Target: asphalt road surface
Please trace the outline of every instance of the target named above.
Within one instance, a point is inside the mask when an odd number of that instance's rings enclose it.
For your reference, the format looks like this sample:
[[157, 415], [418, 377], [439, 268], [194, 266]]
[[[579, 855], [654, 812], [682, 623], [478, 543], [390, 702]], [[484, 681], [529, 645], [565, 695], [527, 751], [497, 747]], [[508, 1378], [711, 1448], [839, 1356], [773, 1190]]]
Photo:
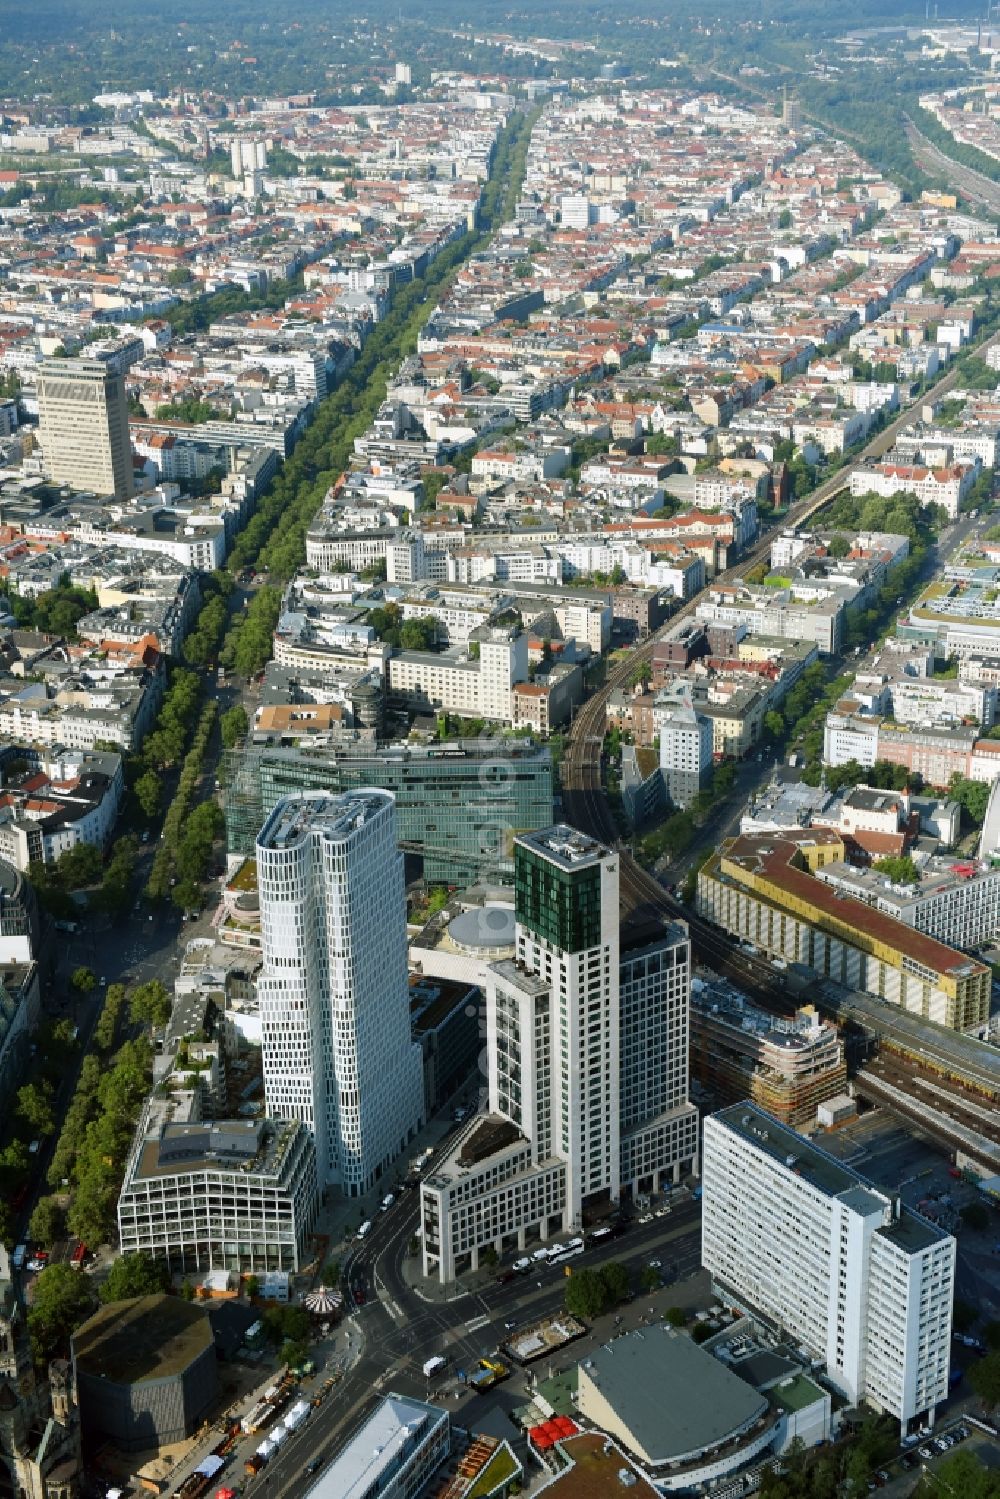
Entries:
[[[352, 1255], [344, 1271], [352, 1293], [363, 1286], [367, 1301], [353, 1313], [365, 1342], [362, 1356], [301, 1430], [283, 1446], [259, 1476], [249, 1481], [245, 1492], [269, 1499], [302, 1496], [313, 1481], [304, 1466], [319, 1460], [325, 1467], [368, 1407], [389, 1390], [423, 1399], [438, 1397], [458, 1422], [481, 1420], [493, 1410], [509, 1411], [527, 1402], [527, 1373], [514, 1367], [511, 1378], [481, 1396], [464, 1391], [458, 1400], [451, 1398], [457, 1369], [468, 1369], [503, 1343], [511, 1326], [532, 1321], [563, 1307], [565, 1284], [564, 1268], [545, 1266], [447, 1302], [425, 1300], [405, 1281], [402, 1266], [418, 1217], [417, 1193], [405, 1191], [391, 1210], [374, 1218], [371, 1232]], [[577, 1268], [615, 1260], [629, 1267], [634, 1285], [652, 1257], [660, 1260], [670, 1281], [691, 1275], [700, 1265], [700, 1208], [683, 1192], [668, 1216], [632, 1226], [625, 1235], [572, 1261]], [[601, 1319], [586, 1337], [536, 1371], [547, 1376], [550, 1366], [566, 1367], [616, 1331], [615, 1316], [620, 1316], [622, 1329], [640, 1325], [654, 1299], [638, 1291], [631, 1304]], [[422, 1372], [423, 1362], [439, 1353], [448, 1357], [450, 1375], [431, 1389]], [[657, 1295], [658, 1311], [668, 1304], [666, 1291]], [[498, 1277], [516, 1255], [510, 1254], [498, 1269]], [[261, 1441], [248, 1438], [248, 1452]]]

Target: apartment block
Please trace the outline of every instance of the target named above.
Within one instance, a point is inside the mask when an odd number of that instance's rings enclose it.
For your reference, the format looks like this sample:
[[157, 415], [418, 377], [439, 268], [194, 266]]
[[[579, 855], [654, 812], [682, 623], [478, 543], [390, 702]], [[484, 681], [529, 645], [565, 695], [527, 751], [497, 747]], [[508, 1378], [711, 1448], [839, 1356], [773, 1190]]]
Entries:
[[948, 1394], [956, 1240], [749, 1102], [735, 1105], [705, 1119], [702, 1173], [702, 1260], [724, 1300], [740, 1305], [824, 1361], [827, 1379], [852, 1403], [862, 1400], [900, 1420], [903, 1431], [933, 1421], [936, 1407]]
[[692, 707], [692, 694], [686, 683], [680, 682], [658, 693], [652, 711], [660, 742], [660, 766], [671, 802], [678, 807], [687, 807], [707, 783], [713, 760], [713, 727], [712, 720]]
[[846, 845], [832, 830], [786, 830], [777, 835], [745, 835], [725, 841], [699, 872], [696, 897], [699, 914], [727, 931], [782, 959], [803, 964], [849, 988], [861, 989], [891, 1004], [955, 1030], [982, 1034], [989, 1022], [991, 975], [988, 966], [851, 897], [838, 893], [816, 875], [826, 866], [844, 862]]

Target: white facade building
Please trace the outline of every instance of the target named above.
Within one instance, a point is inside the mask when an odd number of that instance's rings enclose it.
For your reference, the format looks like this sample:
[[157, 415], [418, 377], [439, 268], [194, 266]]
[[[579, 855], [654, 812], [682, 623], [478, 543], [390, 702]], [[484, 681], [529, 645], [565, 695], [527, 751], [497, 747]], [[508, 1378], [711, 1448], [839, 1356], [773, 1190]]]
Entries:
[[142, 1253], [166, 1259], [172, 1270], [297, 1271], [307, 1258], [306, 1240], [315, 1223], [318, 1201], [315, 1148], [307, 1130], [296, 1123], [241, 1119], [150, 1124], [148, 1107], [130, 1152], [117, 1212], [121, 1253]]
[[403, 857], [398, 848], [393, 797], [381, 790], [358, 790], [338, 796], [310, 792], [280, 801], [261, 830], [256, 849], [264, 964], [259, 979], [266, 1109], [276, 1117], [303, 1121], [315, 1136], [320, 1187], [335, 1185], [351, 1196], [366, 1192], [409, 1140], [421, 1121], [423, 1093], [421, 1052], [410, 1040]]
[[899, 1419], [905, 1433], [910, 1423], [933, 1420], [936, 1405], [947, 1396], [956, 1240], [865, 1181], [844, 1165], [748, 1101], [728, 1108], [704, 1120], [702, 1259], [722, 1295], [777, 1326], [825, 1362], [828, 1379], [853, 1403], [863, 1399]]
[[388, 1393], [305, 1491], [305, 1499], [382, 1499], [413, 1499], [427, 1491], [428, 1483], [451, 1452], [449, 1417], [447, 1411], [407, 1396]]
[[518, 838], [515, 843], [516, 957], [491, 965], [486, 980], [488, 1114], [475, 1120], [421, 1189], [424, 1272], [449, 1283], [462, 1260], [476, 1266], [481, 1249], [524, 1247], [530, 1232], [544, 1239], [559, 1229], [578, 1231], [620, 1198], [621, 1189], [658, 1184], [698, 1158], [697, 1112], [687, 1098], [690, 947], [688, 932], [679, 922], [619, 930], [618, 855], [571, 828], [560, 825]]
[[668, 794], [674, 805], [683, 808], [692, 802], [705, 782], [712, 765], [714, 733], [712, 719], [694, 710], [690, 700], [690, 689], [682, 685], [677, 689], [667, 688], [657, 696], [652, 714], [660, 743], [660, 767], [665, 779]]

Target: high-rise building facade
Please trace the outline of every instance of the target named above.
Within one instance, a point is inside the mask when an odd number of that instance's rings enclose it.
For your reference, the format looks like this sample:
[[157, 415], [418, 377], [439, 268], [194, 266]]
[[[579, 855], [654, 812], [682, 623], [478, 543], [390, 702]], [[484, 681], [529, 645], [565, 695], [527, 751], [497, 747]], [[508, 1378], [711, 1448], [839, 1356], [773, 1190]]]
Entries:
[[265, 170], [267, 163], [267, 146], [264, 139], [245, 136], [235, 136], [231, 144], [231, 159], [232, 175], [236, 178], [242, 178], [245, 174]]
[[334, 1185], [350, 1196], [364, 1194], [403, 1148], [421, 1122], [423, 1083], [420, 1049], [410, 1039], [403, 858], [398, 848], [393, 797], [370, 788], [337, 796], [318, 791], [284, 799], [272, 811], [259, 836], [256, 849], [264, 963], [258, 980], [267, 1113], [279, 1118], [302, 1120], [314, 1135], [320, 1188]]
[[862, 1399], [896, 1417], [902, 1425], [933, 1420], [935, 1406], [947, 1396], [956, 1247], [954, 1238], [868, 1183], [836, 1159], [752, 1104], [741, 1102], [705, 1119], [703, 1144], [702, 1259], [721, 1295], [789, 1335], [825, 1362], [828, 1379], [853, 1403]]
[[134, 492], [127, 398], [123, 374], [112, 363], [99, 359], [46, 359], [39, 368], [37, 379], [40, 432], [46, 472], [53, 481], [70, 485], [75, 489], [126, 501]]
[[571, 828], [559, 824], [515, 841], [516, 934], [514, 959], [492, 964], [486, 982], [488, 1113], [472, 1122], [421, 1189], [424, 1271], [447, 1283], [464, 1263], [478, 1264], [479, 1250], [524, 1247], [528, 1236], [581, 1228], [605, 1214], [626, 1189], [655, 1186], [698, 1158], [697, 1112], [687, 1099], [687, 1038], [691, 943], [682, 923], [619, 924], [618, 854]]
[[[548, 1027], [538, 1035], [542, 1082], [547, 1085], [548, 1106], [540, 1121], [539, 1146], [562, 1158], [567, 1164], [567, 1212], [571, 1223], [580, 1224], [585, 1201], [603, 1193], [617, 1201], [620, 1185], [619, 1119], [620, 1063], [618, 996], [619, 923], [618, 855], [569, 828], [558, 827], [517, 839], [515, 851], [516, 964], [545, 981], [548, 992]], [[491, 1104], [508, 1082], [503, 1055], [493, 1052], [492, 1021], [498, 1008], [487, 985], [487, 1014]]]
[[391, 792], [395, 800], [398, 838], [409, 850], [422, 853], [424, 878], [449, 884], [512, 878], [514, 834], [547, 826], [552, 820], [553, 774], [550, 750], [529, 740], [506, 743], [500, 754], [494, 741], [465, 740], [426, 746], [352, 746], [324, 748], [253, 745], [230, 753], [226, 762], [226, 826], [230, 853], [250, 853], [265, 818], [281, 798], [305, 790], [324, 789], [336, 792], [375, 786]]
[[713, 729], [711, 720], [692, 706], [689, 689], [685, 683], [676, 683], [658, 693], [652, 714], [660, 742], [660, 765], [669, 798], [674, 805], [682, 808], [688, 806], [707, 782], [713, 759]]

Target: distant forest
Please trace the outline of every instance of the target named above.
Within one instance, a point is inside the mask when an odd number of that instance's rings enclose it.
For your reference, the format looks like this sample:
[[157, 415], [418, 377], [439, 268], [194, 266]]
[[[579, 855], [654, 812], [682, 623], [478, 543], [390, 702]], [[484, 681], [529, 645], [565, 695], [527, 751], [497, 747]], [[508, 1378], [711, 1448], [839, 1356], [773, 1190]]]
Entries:
[[[109, 8], [92, 0], [38, 0], [30, 6], [7, 6], [0, 60], [0, 97], [25, 100], [37, 95], [69, 110], [88, 105], [96, 92], [144, 87], [159, 93], [181, 86], [238, 96], [315, 91], [320, 103], [378, 99], [378, 93], [353, 94], [355, 87], [371, 82], [372, 70], [402, 58], [413, 65], [415, 85], [426, 81], [433, 69], [457, 67], [543, 77], [554, 71], [593, 76], [610, 55], [627, 71], [645, 75], [660, 55], [683, 52], [694, 60], [737, 42], [741, 31], [764, 24], [765, 35], [801, 39], [838, 35], [852, 26], [874, 26], [923, 20], [924, 7], [909, 0], [844, 0], [829, 8], [809, 0], [715, 0], [708, 9], [692, 0], [643, 0], [615, 5], [603, 0], [549, 0], [541, 14], [535, 4], [510, 5], [510, 0], [476, 0], [475, 30], [526, 37], [543, 32], [549, 39], [596, 43], [598, 52], [577, 52], [553, 67], [543, 59], [510, 56], [452, 33], [469, 28], [469, 6], [450, 0], [371, 0], [362, 8], [302, 0], [289, 12], [262, 0], [227, 0], [207, 8], [203, 0], [118, 0]], [[938, 4], [943, 17], [959, 0]]]

